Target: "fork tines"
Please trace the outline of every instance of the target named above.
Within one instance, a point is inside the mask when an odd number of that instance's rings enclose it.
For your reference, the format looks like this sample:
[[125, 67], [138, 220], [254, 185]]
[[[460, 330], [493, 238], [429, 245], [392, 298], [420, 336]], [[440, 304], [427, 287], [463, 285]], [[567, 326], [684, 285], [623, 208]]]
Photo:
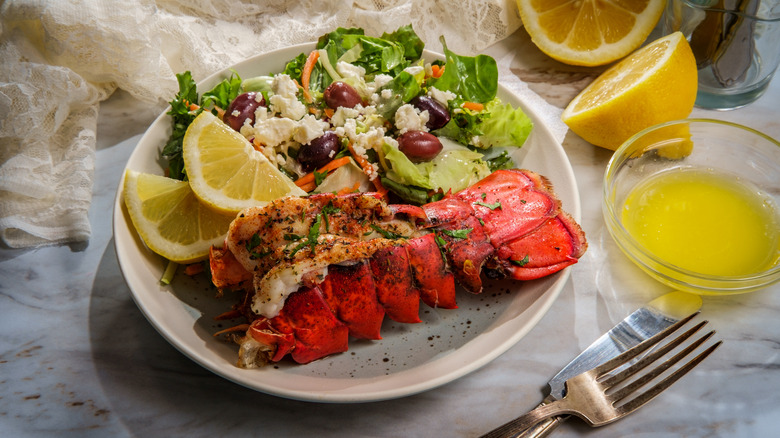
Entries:
[[[661, 342], [694, 318], [700, 312], [696, 312], [672, 325], [659, 333], [592, 370], [598, 382], [604, 387], [613, 389], [608, 396], [620, 411], [631, 412], [649, 401], [670, 386], [702, 361], [721, 345], [722, 341], [718, 341], [704, 350], [691, 360], [667, 375], [652, 387], [644, 391], [638, 396], [629, 400], [627, 397], [671, 369], [685, 358], [698, 349], [715, 334], [713, 330], [702, 335], [668, 359], [648, 372], [629, 382], [627, 380], [679, 347], [696, 334], [708, 321], [702, 321], [666, 343]], [[654, 347], [658, 347], [627, 367], [622, 366]], [[624, 386], [618, 386], [625, 382]]]

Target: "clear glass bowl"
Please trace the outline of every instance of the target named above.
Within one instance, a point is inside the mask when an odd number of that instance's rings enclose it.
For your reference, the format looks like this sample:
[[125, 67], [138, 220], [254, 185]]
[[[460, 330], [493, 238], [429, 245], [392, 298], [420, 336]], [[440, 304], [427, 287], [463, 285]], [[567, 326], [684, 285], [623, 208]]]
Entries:
[[780, 143], [756, 130], [728, 122], [704, 119], [689, 119], [660, 124], [636, 134], [618, 148], [611, 159], [605, 173], [603, 185], [603, 213], [608, 231], [626, 256], [655, 279], [673, 288], [703, 295], [735, 294], [754, 291], [780, 280], [780, 243], [774, 265], [760, 272], [739, 276], [706, 275], [683, 268], [660, 258], [652, 253], [631, 235], [622, 221], [622, 213], [627, 197], [634, 187], [654, 175], [667, 171], [697, 169], [729, 175], [758, 189], [767, 201], [777, 209], [780, 204]]

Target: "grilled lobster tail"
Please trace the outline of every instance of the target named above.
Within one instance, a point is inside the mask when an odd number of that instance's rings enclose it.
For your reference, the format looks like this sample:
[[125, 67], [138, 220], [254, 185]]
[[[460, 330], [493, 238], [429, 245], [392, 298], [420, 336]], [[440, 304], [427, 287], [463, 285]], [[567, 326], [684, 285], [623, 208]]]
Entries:
[[298, 363], [304, 363], [347, 350], [349, 337], [378, 340], [384, 316], [401, 323], [419, 323], [419, 303], [446, 309], [456, 309], [455, 281], [472, 293], [482, 292], [481, 274], [527, 281], [546, 276], [577, 262], [588, 246], [582, 229], [562, 208], [546, 178], [527, 170], [499, 170], [473, 186], [422, 207], [385, 204], [376, 194], [324, 195], [280, 200], [263, 207], [244, 210], [231, 226], [224, 248], [212, 248], [210, 260], [213, 283], [220, 289], [245, 289], [250, 299], [241, 308], [252, 324], [240, 340], [239, 366], [252, 367], [289, 356]]

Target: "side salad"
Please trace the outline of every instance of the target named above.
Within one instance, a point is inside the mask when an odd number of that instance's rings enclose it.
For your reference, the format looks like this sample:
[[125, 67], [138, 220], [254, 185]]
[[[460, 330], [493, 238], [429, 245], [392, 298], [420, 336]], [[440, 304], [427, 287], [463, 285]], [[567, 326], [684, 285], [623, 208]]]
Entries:
[[203, 111], [210, 111], [245, 137], [274, 164], [307, 192], [346, 192], [372, 190], [390, 194], [408, 203], [422, 204], [471, 185], [497, 169], [514, 167], [508, 149], [522, 146], [532, 129], [532, 122], [521, 110], [501, 101], [497, 96], [498, 72], [495, 60], [487, 55], [461, 56], [448, 50], [445, 40], [441, 38], [445, 59], [428, 62], [422, 58], [424, 43], [408, 25], [378, 37], [367, 36], [360, 28], [341, 28], [320, 37], [314, 50], [290, 60], [283, 71], [243, 79], [235, 72], [212, 89], [200, 95], [189, 71], [177, 75], [179, 91], [171, 102], [172, 134], [161, 152], [168, 162], [167, 174], [172, 178], [183, 180], [188, 178], [182, 157], [182, 141], [188, 126]]

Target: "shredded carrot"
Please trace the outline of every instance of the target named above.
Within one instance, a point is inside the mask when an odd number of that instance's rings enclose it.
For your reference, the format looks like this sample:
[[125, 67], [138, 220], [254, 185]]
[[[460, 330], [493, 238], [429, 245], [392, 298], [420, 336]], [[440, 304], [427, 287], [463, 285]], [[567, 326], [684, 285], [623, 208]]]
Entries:
[[200, 108], [199, 105], [198, 105], [194, 103], [190, 103], [188, 100], [184, 99], [181, 101], [186, 105], [187, 105], [189, 111], [194, 111]]
[[332, 118], [335, 113], [335, 110], [331, 108], [328, 107], [323, 110], [324, 114], [329, 118]]
[[[329, 172], [338, 168], [348, 163], [351, 157], [342, 157], [331, 161], [315, 171], [319, 173]], [[302, 188], [310, 184], [313, 184], [315, 180], [314, 176], [314, 172], [311, 172], [294, 181], [296, 185]]]
[[[357, 154], [354, 149], [352, 143], [349, 143], [348, 148], [352, 156], [357, 162], [360, 166], [365, 174], [369, 176], [369, 178], [374, 171], [373, 167], [364, 157]], [[380, 179], [377, 177], [371, 180], [375, 187], [376, 191], [384, 197], [385, 197], [388, 191], [381, 183]]]
[[314, 190], [317, 186], [315, 182], [313, 181], [312, 181], [298, 187], [302, 188], [301, 189], [308, 193]]
[[193, 276], [200, 273], [204, 271], [204, 268], [202, 263], [192, 263], [194, 264], [190, 264], [185, 267], [184, 273], [189, 276]]
[[303, 93], [305, 98], [308, 103], [312, 101], [311, 95], [309, 91], [309, 85], [311, 74], [316, 63], [319, 57], [319, 50], [314, 50], [309, 54], [302, 70], [301, 81], [301, 85], [303, 89]]
[[213, 334], [213, 336], [218, 336], [222, 334], [239, 331], [245, 331], [249, 329], [250, 325], [248, 324], [240, 324], [223, 330], [221, 330]]
[[445, 66], [440, 66], [435, 64], [431, 66], [432, 73], [432, 77], [437, 78], [438, 78], [443, 74]]
[[222, 313], [213, 318], [216, 320], [220, 320], [233, 319], [238, 317], [242, 315], [241, 314], [238, 310], [233, 309]]
[[484, 109], [484, 105], [482, 103], [474, 102], [467, 102], [469, 101], [462, 103], [462, 107], [473, 111], [481, 111]]
[[337, 195], [341, 195], [358, 192], [360, 187], [360, 182], [358, 181], [351, 187], [346, 187], [342, 189], [337, 192]]

